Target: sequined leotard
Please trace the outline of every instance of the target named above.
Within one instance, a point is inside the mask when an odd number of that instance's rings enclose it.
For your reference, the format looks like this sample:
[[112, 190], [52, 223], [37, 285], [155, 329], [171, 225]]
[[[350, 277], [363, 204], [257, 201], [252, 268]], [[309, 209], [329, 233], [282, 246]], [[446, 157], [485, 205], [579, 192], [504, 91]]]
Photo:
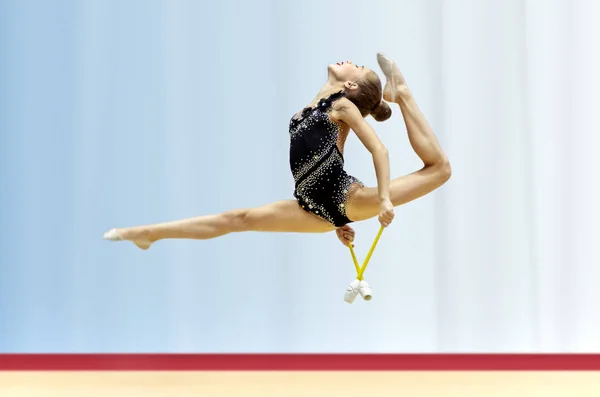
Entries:
[[344, 171], [344, 160], [343, 155], [338, 146], [340, 126], [332, 121], [329, 116], [329, 111], [334, 101], [340, 99], [344, 94], [340, 92], [319, 101], [314, 108], [305, 108], [300, 115], [292, 117], [289, 127], [290, 141], [290, 166], [295, 182], [294, 196], [303, 209], [318, 216], [339, 227], [352, 222], [346, 215], [346, 204], [349, 197], [357, 188], [363, 186], [362, 182]]

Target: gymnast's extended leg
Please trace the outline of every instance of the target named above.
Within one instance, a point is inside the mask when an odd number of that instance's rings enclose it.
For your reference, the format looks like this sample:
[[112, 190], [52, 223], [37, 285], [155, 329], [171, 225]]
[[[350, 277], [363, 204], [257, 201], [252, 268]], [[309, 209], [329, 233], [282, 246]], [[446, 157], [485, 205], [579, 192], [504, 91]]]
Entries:
[[181, 220], [163, 223], [110, 230], [105, 234], [105, 238], [111, 240], [130, 240], [142, 249], [148, 249], [152, 243], [162, 239], [195, 239], [204, 240], [214, 238], [235, 232], [245, 232], [249, 231], [270, 232], [323, 233], [332, 231], [336, 228], [328, 222], [303, 210], [295, 200], [283, 200], [260, 207], [247, 209], [237, 209], [213, 215], [200, 216]]

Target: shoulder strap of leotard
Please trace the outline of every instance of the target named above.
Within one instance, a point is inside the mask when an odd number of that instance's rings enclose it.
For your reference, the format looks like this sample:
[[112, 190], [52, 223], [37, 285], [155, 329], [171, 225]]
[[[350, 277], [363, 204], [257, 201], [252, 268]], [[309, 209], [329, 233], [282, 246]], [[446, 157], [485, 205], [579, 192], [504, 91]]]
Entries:
[[331, 94], [329, 97], [321, 99], [318, 103], [318, 107], [322, 109], [329, 109], [334, 101], [335, 101], [345, 96], [345, 92], [343, 91], [339, 91], [339, 92]]
[[337, 100], [346, 95], [344, 91], [340, 91], [332, 94], [328, 97], [320, 99], [317, 104], [313, 107], [308, 107], [304, 108], [300, 114], [300, 117], [292, 117], [291, 124], [294, 125], [298, 124], [301, 120], [310, 114], [317, 109], [328, 110], [331, 106], [333, 102]]

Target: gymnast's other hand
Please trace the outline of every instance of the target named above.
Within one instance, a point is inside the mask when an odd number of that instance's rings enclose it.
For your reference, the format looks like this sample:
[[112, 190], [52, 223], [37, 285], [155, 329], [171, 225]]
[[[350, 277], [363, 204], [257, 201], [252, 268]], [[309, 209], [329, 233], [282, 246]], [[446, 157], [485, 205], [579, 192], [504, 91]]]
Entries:
[[389, 199], [382, 199], [380, 206], [380, 211], [378, 219], [381, 225], [385, 227], [389, 226], [392, 222], [395, 216], [394, 211], [394, 207], [392, 203]]
[[338, 238], [345, 246], [349, 246], [353, 241], [355, 237], [355, 232], [353, 228], [352, 229], [349, 225], [345, 225], [341, 227], [336, 229], [336, 233]]

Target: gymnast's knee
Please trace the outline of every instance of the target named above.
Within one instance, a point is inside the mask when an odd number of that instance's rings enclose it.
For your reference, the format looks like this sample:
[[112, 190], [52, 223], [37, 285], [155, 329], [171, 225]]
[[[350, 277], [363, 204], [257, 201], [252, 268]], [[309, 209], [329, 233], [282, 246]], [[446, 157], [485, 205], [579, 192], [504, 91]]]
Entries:
[[252, 227], [250, 218], [249, 214], [250, 210], [248, 209], [237, 209], [228, 211], [222, 214], [222, 216], [228, 232], [240, 232], [249, 231]]
[[443, 184], [449, 180], [452, 174], [452, 169], [449, 160], [445, 156], [441, 162], [440, 161], [438, 173], [441, 181], [442, 183]]

